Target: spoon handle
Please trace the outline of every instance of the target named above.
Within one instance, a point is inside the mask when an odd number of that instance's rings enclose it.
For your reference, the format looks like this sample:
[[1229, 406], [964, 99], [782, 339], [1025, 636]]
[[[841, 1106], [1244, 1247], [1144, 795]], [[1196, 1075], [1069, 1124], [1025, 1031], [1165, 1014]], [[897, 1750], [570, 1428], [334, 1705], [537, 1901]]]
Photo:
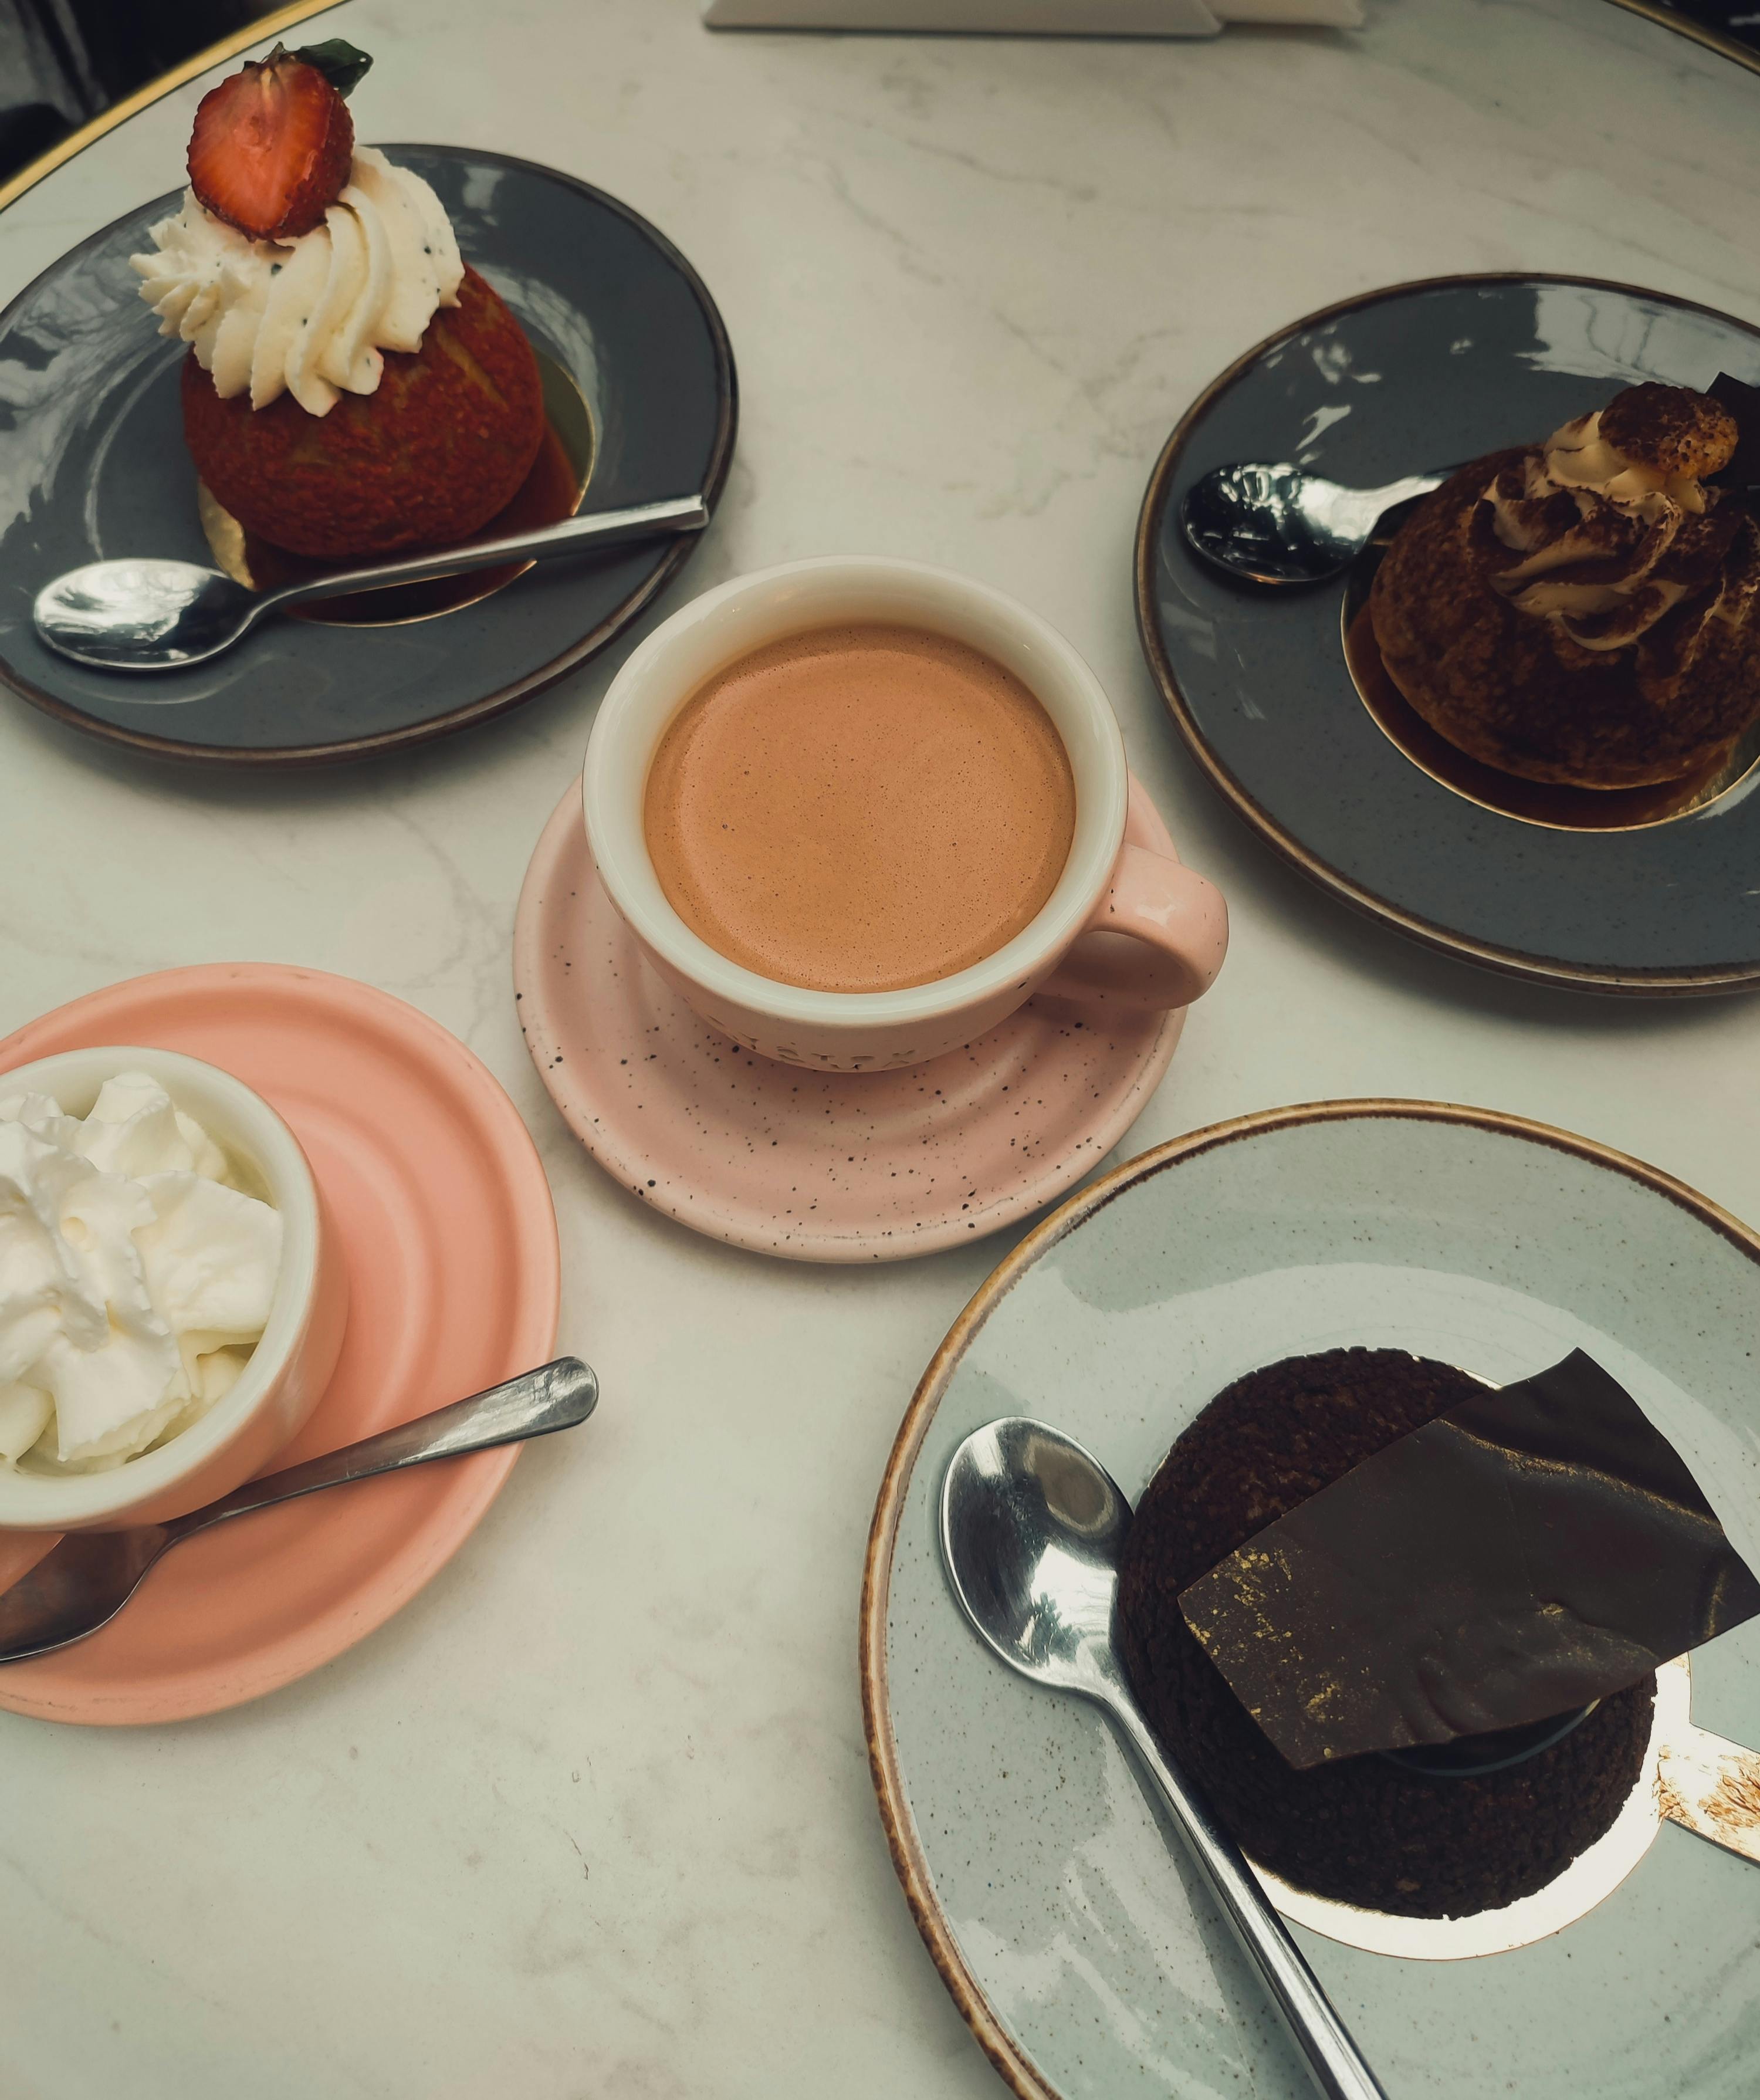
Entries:
[[1388, 2100], [1384, 2089], [1373, 2073], [1286, 1927], [1265, 1897], [1242, 1853], [1180, 1774], [1162, 1755], [1140, 1710], [1121, 1687], [1113, 1684], [1105, 1701], [1108, 1713], [1162, 1798], [1242, 1945], [1287, 2023], [1319, 2092], [1331, 2100]]
[[577, 1358], [564, 1357], [467, 1399], [242, 1486], [216, 1502], [166, 1524], [174, 1539], [218, 1521], [315, 1491], [442, 1458], [545, 1435], [578, 1424], [592, 1413], [598, 1396], [594, 1373]]
[[404, 558], [333, 572], [261, 595], [252, 608], [256, 617], [298, 602], [399, 584], [431, 580], [517, 560], [540, 561], [629, 540], [702, 530], [710, 514], [701, 496], [695, 496], [571, 518], [528, 532], [415, 554]]
[[1371, 531], [1378, 520], [1391, 510], [1414, 499], [1427, 494], [1441, 487], [1449, 476], [1448, 471], [1440, 471], [1409, 476], [1374, 490], [1360, 492], [1363, 531]]

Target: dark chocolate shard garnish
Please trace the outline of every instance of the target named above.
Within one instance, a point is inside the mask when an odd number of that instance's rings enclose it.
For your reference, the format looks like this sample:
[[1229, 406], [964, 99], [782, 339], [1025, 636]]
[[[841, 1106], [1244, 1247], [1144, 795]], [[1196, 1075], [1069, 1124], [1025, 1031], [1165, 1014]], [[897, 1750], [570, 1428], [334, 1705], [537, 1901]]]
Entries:
[[1299, 1768], [1370, 1751], [1437, 1743], [1536, 1722], [1633, 1685], [1660, 1664], [1760, 1613], [1760, 1585], [1734, 1550], [1683, 1460], [1617, 1382], [1580, 1351], [1533, 1378], [1468, 1399], [1378, 1453], [1265, 1529], [1180, 1594], [1182, 1615], [1235, 1692], [1288, 1762]]
[[1760, 389], [1721, 373], [1705, 390], [1727, 408], [1736, 419], [1738, 433], [1737, 448], [1730, 461], [1711, 479], [1719, 484], [1749, 488], [1760, 487]]

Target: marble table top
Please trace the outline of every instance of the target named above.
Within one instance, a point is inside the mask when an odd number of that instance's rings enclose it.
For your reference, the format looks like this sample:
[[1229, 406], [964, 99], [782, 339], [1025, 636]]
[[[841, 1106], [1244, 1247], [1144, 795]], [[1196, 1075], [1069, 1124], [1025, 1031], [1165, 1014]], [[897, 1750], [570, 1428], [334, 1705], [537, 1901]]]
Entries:
[[[0, 712], [0, 1031], [121, 976], [206, 959], [279, 959], [355, 974], [413, 1001], [468, 1040], [509, 1088], [541, 1146], [562, 1220], [565, 1347], [596, 1365], [605, 1401], [579, 1439], [533, 1447], [470, 1546], [396, 1621], [308, 1681], [218, 1718], [144, 1732], [58, 1728], [0, 1715], [10, 1809], [0, 1840], [0, 2089], [61, 2100], [118, 2089], [141, 2100], [628, 2096], [990, 2096], [1001, 2089], [942, 1990], [894, 1883], [869, 1783], [856, 1678], [856, 1610], [865, 1536], [885, 1454], [922, 1365], [1005, 1242], [858, 1273], [790, 1266], [695, 1238], [611, 1184], [569, 1138], [523, 1052], [508, 978], [512, 909], [532, 843], [579, 758], [616, 651], [503, 721], [426, 752], [344, 772], [255, 779], [135, 764], [7, 703]], [[721, 304], [740, 364], [743, 422], [728, 500], [670, 603], [745, 568], [823, 551], [878, 550], [951, 564], [1026, 598], [1074, 639], [1114, 697], [1131, 754], [1189, 862], [1222, 885], [1233, 908], [1233, 955], [1124, 1150], [1268, 1104], [1372, 1093], [1440, 1096], [1561, 1123], [1659, 1163], [1746, 1218], [1760, 1220], [1760, 1004], [1612, 1002], [1502, 982], [1354, 920], [1283, 867], [1220, 805], [1178, 745], [1140, 659], [1131, 609], [1131, 537], [1148, 468], [1184, 404], [1232, 356], [1285, 320], [1366, 286], [1455, 270], [1536, 268], [1642, 281], [1757, 320], [1755, 76], [1601, 0], [1372, 0], [1362, 32], [1236, 30], [1206, 44], [708, 35], [688, 0], [347, 0], [321, 26], [375, 51], [363, 134], [509, 149], [582, 175], [629, 201], [683, 248]], [[126, 205], [175, 181], [201, 80], [149, 108], [31, 189], [0, 218], [0, 301]]]

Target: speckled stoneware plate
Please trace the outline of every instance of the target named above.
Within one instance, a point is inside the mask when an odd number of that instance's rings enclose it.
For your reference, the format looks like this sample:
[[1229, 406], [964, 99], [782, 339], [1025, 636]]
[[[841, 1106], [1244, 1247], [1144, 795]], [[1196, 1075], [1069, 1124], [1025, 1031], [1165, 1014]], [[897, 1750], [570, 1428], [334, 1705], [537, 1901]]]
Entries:
[[[32, 598], [51, 577], [95, 558], [148, 553], [213, 562], [197, 511], [197, 478], [183, 442], [178, 384], [184, 346], [161, 338], [126, 262], [179, 199], [170, 194], [136, 208], [53, 265], [0, 315], [0, 681], [48, 712], [108, 740], [166, 755], [258, 764], [315, 763], [421, 742], [505, 710], [550, 684], [622, 632], [688, 560], [694, 537], [662, 540], [533, 568], [496, 594], [435, 616], [373, 627], [276, 620], [213, 664], [148, 678], [90, 672], [43, 650], [29, 627]], [[391, 144], [386, 152], [432, 183], [452, 220], [463, 254], [509, 302], [540, 355], [576, 388], [593, 424], [591, 470], [580, 507], [602, 510], [701, 491], [716, 502], [731, 460], [736, 417], [734, 371], [725, 329], [708, 290], [671, 243], [628, 207], [572, 177], [505, 156], [449, 148]]]
[[1193, 555], [1180, 532], [1179, 507], [1190, 483], [1212, 467], [1237, 460], [1295, 461], [1344, 483], [1371, 486], [1542, 437], [1626, 385], [1650, 378], [1704, 387], [1720, 372], [1760, 383], [1760, 330], [1693, 303], [1618, 285], [1561, 278], [1478, 276], [1440, 279], [1365, 294], [1299, 321], [1246, 354], [1200, 395], [1170, 438], [1151, 478], [1139, 524], [1136, 582], [1141, 641], [1178, 727], [1213, 783], [1277, 850], [1339, 898], [1432, 946], [1517, 976], [1602, 990], [1650, 995], [1719, 991], [1760, 984], [1760, 771], [1692, 814], [1629, 829], [1585, 831], [1532, 822], [1485, 806], [1425, 771], [1377, 726], [1347, 669], [1341, 638], [1347, 585], [1279, 591], [1233, 584]]
[[[523, 1035], [540, 1076], [568, 1124], [599, 1165], [646, 1203], [698, 1231], [755, 1251], [823, 1263], [867, 1263], [910, 1258], [1015, 1224], [1067, 1193], [1124, 1135], [1167, 1071], [1185, 1012], [1114, 1015], [1034, 999], [975, 1042], [924, 1065], [884, 1073], [831, 1074], [780, 1064], [734, 1044], [705, 1023], [654, 973], [595, 876], [576, 783], [551, 814], [528, 868], [516, 916], [513, 973]], [[1174, 845], [1145, 789], [1132, 778], [1126, 838], [1171, 854]]]
[[[1668, 1176], [1585, 1140], [1487, 1111], [1420, 1103], [1340, 1102], [1273, 1110], [1175, 1140], [1082, 1191], [1032, 1233], [981, 1289], [935, 1357], [907, 1412], [878, 1499], [862, 1606], [862, 1666], [871, 1759], [896, 1864], [920, 1928], [954, 1999], [1011, 2086], [1030, 2100], [1115, 2100], [1121, 2094], [1311, 2100], [1306, 2076], [1176, 1847], [1164, 1840], [1100, 1714], [1028, 1685], [981, 1647], [953, 1603], [938, 1560], [934, 1510], [947, 1458], [971, 1429], [1004, 1414], [1043, 1417], [1087, 1445], [1136, 1499], [1176, 1434], [1233, 1378], [1285, 1356], [1356, 1343], [1434, 1355], [1498, 1383], [1529, 1374], [1581, 1346], [1624, 1383], [1683, 1453], [1748, 1559], [1760, 1544], [1760, 1238]], [[1760, 2018], [1760, 1868], [1670, 1824], [1611, 1895], [1553, 1938], [1480, 1958], [1420, 1961], [1360, 1950], [1296, 1927], [1301, 1946], [1396, 2100], [1735, 2099], [1750, 2093]], [[1760, 1622], [1750, 1622], [1692, 1657], [1693, 1720], [1739, 1742], [1760, 1742]]]

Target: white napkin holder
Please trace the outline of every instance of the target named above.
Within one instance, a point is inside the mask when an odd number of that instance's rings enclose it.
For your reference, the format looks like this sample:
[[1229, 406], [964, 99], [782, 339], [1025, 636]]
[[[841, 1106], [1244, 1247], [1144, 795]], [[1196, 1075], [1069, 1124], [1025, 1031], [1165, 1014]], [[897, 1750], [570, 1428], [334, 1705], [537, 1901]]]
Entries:
[[1363, 18], [1361, 0], [705, 0], [703, 19], [709, 28], [886, 31], [899, 33], [1176, 38], [1213, 36], [1229, 20], [1334, 27], [1360, 27]]

